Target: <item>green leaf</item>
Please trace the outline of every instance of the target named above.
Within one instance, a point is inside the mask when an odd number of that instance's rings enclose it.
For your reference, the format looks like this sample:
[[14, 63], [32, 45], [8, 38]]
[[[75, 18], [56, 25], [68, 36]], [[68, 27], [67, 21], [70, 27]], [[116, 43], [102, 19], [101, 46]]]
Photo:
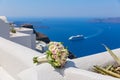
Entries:
[[120, 58], [117, 57], [112, 51], [113, 50], [110, 50], [107, 46], [103, 44], [103, 45], [113, 58], [120, 66]]
[[62, 44], [64, 44], [64, 42], [59, 42]]
[[33, 63], [38, 63], [37, 58], [39, 57], [33, 57]]

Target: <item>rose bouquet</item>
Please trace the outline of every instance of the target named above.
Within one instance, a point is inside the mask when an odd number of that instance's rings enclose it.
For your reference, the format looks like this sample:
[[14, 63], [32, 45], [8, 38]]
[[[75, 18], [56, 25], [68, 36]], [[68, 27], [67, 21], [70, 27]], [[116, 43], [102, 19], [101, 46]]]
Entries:
[[47, 49], [45, 57], [41, 58], [42, 57], [34, 57], [33, 59], [34, 63], [37, 63], [48, 62], [54, 67], [59, 68], [63, 67], [66, 62], [66, 61], [68, 57], [69, 52], [68, 51], [63, 45], [61, 42], [50, 42], [48, 46], [48, 51]]

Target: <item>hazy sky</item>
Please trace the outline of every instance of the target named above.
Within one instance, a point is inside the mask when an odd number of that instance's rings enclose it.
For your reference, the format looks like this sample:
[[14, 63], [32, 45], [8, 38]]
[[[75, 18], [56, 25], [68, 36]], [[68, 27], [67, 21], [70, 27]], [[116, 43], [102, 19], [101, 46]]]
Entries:
[[25, 16], [32, 17], [120, 17], [120, 0], [0, 0], [0, 15], [3, 15], [11, 17], [21, 17]]

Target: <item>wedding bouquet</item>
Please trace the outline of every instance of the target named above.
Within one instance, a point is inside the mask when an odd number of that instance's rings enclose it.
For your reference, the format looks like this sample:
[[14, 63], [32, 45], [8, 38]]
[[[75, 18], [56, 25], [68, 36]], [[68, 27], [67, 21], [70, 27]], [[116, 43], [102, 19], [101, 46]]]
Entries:
[[69, 52], [68, 51], [63, 45], [61, 42], [50, 42], [48, 46], [48, 51], [47, 49], [45, 57], [41, 58], [42, 57], [34, 57], [33, 59], [34, 63], [37, 63], [48, 62], [54, 67], [59, 68], [63, 67], [66, 62], [66, 61], [68, 57]]

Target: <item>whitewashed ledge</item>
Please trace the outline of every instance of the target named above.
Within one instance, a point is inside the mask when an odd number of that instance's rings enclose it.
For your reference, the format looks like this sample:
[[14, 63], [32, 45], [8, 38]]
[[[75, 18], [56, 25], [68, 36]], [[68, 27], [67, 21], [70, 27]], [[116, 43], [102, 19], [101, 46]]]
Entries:
[[[33, 64], [33, 61], [32, 60], [34, 56], [44, 56], [44, 55], [40, 53], [29, 48], [23, 46], [19, 44], [12, 42], [1, 37], [0, 38], [0, 67], [1, 65], [0, 73], [3, 74], [4, 72], [4, 76], [2, 75], [0, 75], [0, 80], [63, 80], [63, 76], [59, 74], [60, 70], [55, 70], [50, 64], [46, 63], [41, 64], [36, 66], [37, 65]], [[6, 79], [7, 78], [9, 79]]]
[[[72, 79], [77, 80], [120, 80], [120, 79], [109, 76], [104, 75], [93, 72], [93, 66], [95, 65], [99, 65], [103, 66], [107, 64], [113, 64], [115, 61], [114, 60], [108, 52], [101, 52], [103, 53], [99, 53], [92, 55], [83, 57], [71, 60], [71, 63], [67, 63], [66, 66], [68, 67], [74, 64], [74, 66], [77, 68], [70, 68], [66, 69], [64, 73], [66, 75], [64, 75], [67, 79], [68, 80], [74, 80]], [[120, 48], [112, 50], [119, 58], [120, 56]]]
[[[46, 63], [41, 64], [36, 66], [36, 65], [33, 64], [32, 60], [34, 56], [43, 56], [43, 54], [40, 54], [40, 53], [28, 48], [10, 41], [0, 37], [0, 80], [120, 80], [120, 79], [111, 77], [110, 76], [106, 76], [92, 72], [91, 70], [94, 64], [95, 65], [103, 65], [107, 63], [110, 63], [114, 61], [107, 52], [105, 52], [90, 56], [79, 58], [73, 60], [69, 60], [65, 66], [65, 68], [63, 69], [57, 69], [53, 68], [50, 64]], [[120, 56], [119, 51], [120, 53], [120, 49], [115, 49], [114, 52]]]
[[21, 27], [22, 28], [15, 28], [16, 31], [23, 33], [29, 34], [33, 34], [33, 29]]
[[12, 76], [17, 80], [22, 80], [18, 78], [17, 75], [18, 74], [22, 71], [24, 70], [32, 67], [34, 66], [36, 65], [34, 65], [32, 60], [34, 56], [38, 56], [42, 55], [41, 56], [43, 55], [39, 53], [33, 50], [18, 44], [5, 39], [0, 37], [0, 66], [1, 66]]

